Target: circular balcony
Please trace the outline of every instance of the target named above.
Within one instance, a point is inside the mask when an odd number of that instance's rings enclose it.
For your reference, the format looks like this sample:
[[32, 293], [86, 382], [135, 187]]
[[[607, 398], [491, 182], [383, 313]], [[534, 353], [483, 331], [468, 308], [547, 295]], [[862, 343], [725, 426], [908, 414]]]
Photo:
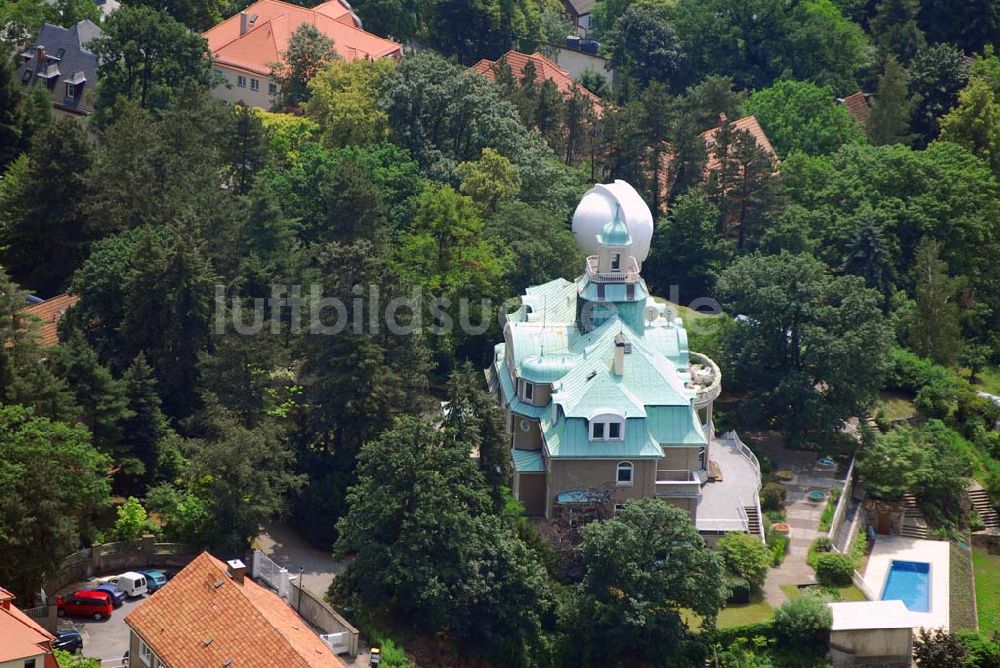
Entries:
[[721, 372], [718, 366], [710, 357], [697, 352], [689, 351], [689, 370], [691, 378], [688, 386], [696, 390], [695, 407], [700, 409], [709, 406], [721, 394]]

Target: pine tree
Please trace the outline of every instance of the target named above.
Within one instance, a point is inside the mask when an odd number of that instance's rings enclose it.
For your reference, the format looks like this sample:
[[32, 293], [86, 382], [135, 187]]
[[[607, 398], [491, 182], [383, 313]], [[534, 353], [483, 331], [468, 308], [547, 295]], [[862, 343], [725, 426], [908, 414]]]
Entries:
[[19, 103], [21, 96], [20, 86], [15, 78], [15, 72], [14, 63], [6, 48], [4, 53], [0, 55], [0, 173], [17, 156], [21, 143], [21, 135], [18, 122], [19, 116]]
[[919, 0], [880, 0], [872, 25], [872, 31], [879, 46], [884, 52], [893, 54], [904, 64], [908, 64], [913, 58], [927, 43], [924, 34], [917, 23], [917, 16], [920, 10]]
[[956, 296], [960, 286], [960, 281], [949, 276], [947, 263], [940, 258], [941, 243], [925, 237], [917, 248], [915, 264], [910, 276], [914, 282], [916, 304], [911, 325], [910, 346], [917, 354], [945, 365], [953, 363], [961, 353], [962, 341], [960, 333], [959, 308]]
[[22, 98], [19, 123], [22, 147], [25, 151], [29, 149], [33, 138], [44, 129], [54, 122], [54, 118], [51, 95], [46, 87], [40, 86], [33, 86], [28, 89], [27, 95]]
[[232, 108], [235, 119], [235, 138], [225, 144], [227, 148], [226, 162], [229, 166], [234, 194], [243, 195], [249, 192], [257, 172], [267, 163], [267, 133], [262, 123], [260, 116], [254, 108], [238, 104]]
[[869, 212], [862, 220], [852, 241], [841, 269], [845, 273], [861, 276], [865, 281], [867, 287], [877, 290], [885, 296], [885, 306], [888, 307], [888, 298], [892, 288], [892, 264], [885, 247], [885, 240], [872, 214]]
[[906, 72], [894, 57], [890, 56], [886, 59], [883, 74], [880, 78], [874, 101], [869, 115], [868, 128], [869, 139], [874, 145], [911, 144], [915, 136], [909, 131], [910, 121], [915, 105], [913, 100], [908, 96]]
[[128, 454], [142, 463], [144, 472], [140, 479], [140, 489], [144, 490], [147, 486], [160, 480], [161, 449], [162, 441], [170, 430], [161, 408], [161, 401], [156, 388], [156, 379], [144, 355], [140, 353], [133, 360], [123, 377], [128, 399], [128, 407], [132, 414], [122, 424], [124, 435], [123, 445]]

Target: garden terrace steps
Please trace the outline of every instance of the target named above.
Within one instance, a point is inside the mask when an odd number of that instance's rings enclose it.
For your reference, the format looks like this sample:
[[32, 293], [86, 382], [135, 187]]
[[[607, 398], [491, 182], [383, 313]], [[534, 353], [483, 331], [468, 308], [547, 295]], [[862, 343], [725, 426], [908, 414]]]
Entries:
[[979, 484], [974, 482], [967, 489], [967, 494], [974, 508], [982, 520], [987, 529], [993, 529], [1000, 528], [1000, 514], [991, 501], [987, 492]]
[[757, 507], [755, 506], [744, 506], [748, 519], [748, 532], [750, 535], [759, 537], [761, 534], [761, 522]]
[[926, 539], [928, 535], [927, 524], [922, 512], [918, 507], [916, 498], [913, 494], [908, 494], [903, 496], [904, 513], [901, 530], [900, 532], [902, 536], [921, 539]]

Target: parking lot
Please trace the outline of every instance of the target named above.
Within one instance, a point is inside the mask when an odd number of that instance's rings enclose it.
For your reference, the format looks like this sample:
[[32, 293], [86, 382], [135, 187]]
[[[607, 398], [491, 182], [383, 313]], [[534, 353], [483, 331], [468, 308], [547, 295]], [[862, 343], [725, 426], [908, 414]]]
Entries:
[[[111, 661], [120, 660], [128, 649], [129, 641], [129, 630], [124, 620], [129, 613], [139, 607], [149, 598], [150, 594], [135, 598], [126, 598], [121, 607], [115, 608], [110, 618], [97, 621], [91, 618], [73, 617], [61, 617], [58, 621], [58, 630], [75, 629], [81, 633], [84, 645], [83, 656], [101, 659], [107, 667], [115, 665]], [[58, 592], [65, 597], [79, 589], [93, 585], [94, 581], [86, 581], [67, 586]]]

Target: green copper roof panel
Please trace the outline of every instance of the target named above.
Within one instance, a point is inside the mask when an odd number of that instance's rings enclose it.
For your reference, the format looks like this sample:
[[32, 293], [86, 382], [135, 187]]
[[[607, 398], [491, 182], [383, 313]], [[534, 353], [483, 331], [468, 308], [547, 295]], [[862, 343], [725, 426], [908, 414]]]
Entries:
[[544, 460], [540, 450], [525, 450], [513, 449], [512, 456], [515, 469], [518, 473], [541, 473], [545, 472]]
[[561, 392], [564, 396], [559, 400], [567, 417], [579, 417], [587, 419], [601, 412], [611, 412], [621, 414], [627, 417], [645, 417], [646, 413], [642, 402], [618, 379], [613, 378], [603, 366], [586, 373], [580, 380], [581, 373], [576, 372], [572, 384], [563, 386]]
[[562, 418], [554, 425], [546, 419], [542, 421], [543, 434], [550, 457], [555, 458], [585, 459], [590, 458], [606, 459], [623, 458], [662, 458], [662, 451], [657, 443], [651, 439], [642, 418], [628, 419], [625, 426], [625, 438], [620, 441], [590, 441], [587, 421], [581, 418]]
[[627, 226], [621, 217], [620, 208], [614, 219], [608, 222], [603, 228], [599, 239], [602, 244], [606, 246], [630, 246], [633, 242]]
[[551, 383], [561, 378], [574, 368], [582, 358], [578, 355], [567, 353], [545, 353], [537, 355], [532, 355], [524, 358], [519, 368], [519, 377], [534, 383]]
[[665, 446], [678, 445], [707, 445], [707, 439], [702, 429], [693, 406], [652, 406], [647, 408], [646, 426], [651, 437], [658, 443]]

